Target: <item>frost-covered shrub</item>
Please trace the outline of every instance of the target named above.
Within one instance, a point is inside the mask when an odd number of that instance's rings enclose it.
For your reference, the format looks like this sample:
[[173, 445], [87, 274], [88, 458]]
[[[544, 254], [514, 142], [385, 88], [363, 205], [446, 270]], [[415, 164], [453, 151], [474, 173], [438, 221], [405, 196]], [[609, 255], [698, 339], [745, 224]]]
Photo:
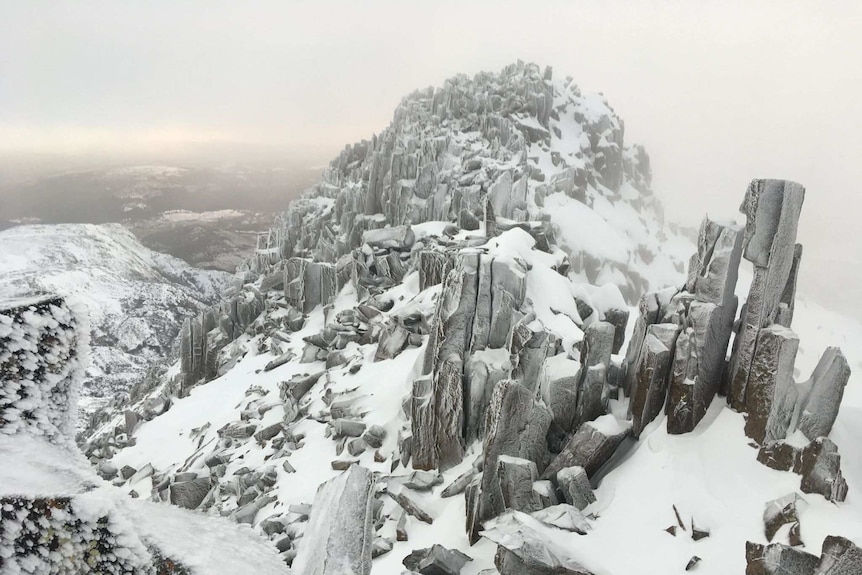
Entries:
[[84, 373], [88, 342], [87, 313], [57, 296], [44, 295], [0, 302], [0, 433], [13, 434], [24, 432], [44, 436], [52, 442], [63, 442], [73, 438], [78, 389]]

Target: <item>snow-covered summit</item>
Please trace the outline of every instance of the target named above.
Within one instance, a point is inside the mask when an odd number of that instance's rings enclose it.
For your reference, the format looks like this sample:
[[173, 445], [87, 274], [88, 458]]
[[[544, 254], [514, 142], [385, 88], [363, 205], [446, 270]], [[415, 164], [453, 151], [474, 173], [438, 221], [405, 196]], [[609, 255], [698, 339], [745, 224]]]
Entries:
[[391, 126], [370, 140], [348, 147], [333, 161], [321, 182], [291, 206], [245, 266], [244, 285], [232, 288], [222, 302], [183, 324], [180, 359], [163, 378], [90, 432], [86, 453], [118, 487], [252, 525], [275, 544], [286, 563], [317, 572], [397, 573], [404, 567], [417, 572], [600, 575], [684, 571], [719, 574], [802, 565], [801, 575], [833, 575], [860, 562], [859, 548], [836, 534], [860, 541], [855, 490], [862, 480], [855, 449], [861, 430], [856, 422], [862, 402], [850, 379], [862, 326], [842, 319], [825, 326], [823, 309], [796, 301], [796, 279], [804, 264], [794, 238], [805, 192], [801, 185], [781, 180], [754, 180], [745, 195], [746, 226], [704, 219], [695, 246], [664, 225], [649, 183], [646, 152], [624, 146], [622, 124], [601, 97], [587, 96], [535, 66], [518, 63], [498, 73], [454, 78], [441, 88], [418, 91], [401, 102]]

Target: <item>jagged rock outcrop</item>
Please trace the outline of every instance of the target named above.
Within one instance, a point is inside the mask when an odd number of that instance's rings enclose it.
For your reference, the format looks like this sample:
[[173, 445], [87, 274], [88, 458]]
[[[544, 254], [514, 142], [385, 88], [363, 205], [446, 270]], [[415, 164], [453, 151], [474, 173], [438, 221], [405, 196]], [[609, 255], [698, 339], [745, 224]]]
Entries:
[[581, 426], [576, 433], [571, 436], [561, 451], [546, 468], [542, 477], [550, 479], [555, 477], [562, 469], [572, 467], [582, 467], [589, 478], [595, 475], [603, 465], [609, 461], [622, 442], [631, 435], [631, 426], [628, 422], [624, 423], [619, 421], [613, 415], [609, 414]]
[[804, 187], [796, 183], [783, 180], [753, 180], [748, 189], [741, 210], [747, 217], [743, 256], [754, 265], [754, 276], [748, 298], [743, 311], [730, 366], [729, 402], [733, 408], [742, 411], [747, 409], [748, 387], [758, 336], [761, 330], [775, 322], [788, 281], [796, 279], [791, 277], [794, 260], [797, 226], [805, 193]]

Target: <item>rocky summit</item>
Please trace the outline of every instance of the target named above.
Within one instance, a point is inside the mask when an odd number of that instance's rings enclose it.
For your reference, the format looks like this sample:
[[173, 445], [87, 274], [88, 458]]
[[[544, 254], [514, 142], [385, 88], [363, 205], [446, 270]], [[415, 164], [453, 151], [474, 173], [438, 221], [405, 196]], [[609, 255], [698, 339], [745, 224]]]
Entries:
[[[757, 178], [741, 194], [743, 224], [705, 217], [695, 233], [665, 222], [651, 186], [650, 160], [644, 148], [624, 142], [624, 125], [603, 96], [587, 93], [549, 69], [519, 62], [497, 72], [458, 77], [406, 97], [383, 132], [346, 148], [329, 164], [321, 181], [292, 203], [241, 268], [219, 303], [185, 320], [178, 335], [179, 358], [91, 419], [81, 448], [96, 471], [90, 481], [99, 488], [150, 500], [153, 508], [184, 507], [220, 531], [238, 522], [237, 540], [254, 530], [267, 550], [258, 573], [278, 554], [280, 572], [301, 574], [590, 575], [676, 572], [825, 575], [862, 572], [862, 552], [850, 538], [857, 537], [860, 508], [853, 497], [862, 469], [839, 450], [855, 449], [861, 428], [844, 415], [862, 408], [862, 400], [848, 385], [853, 361], [832, 345], [862, 332], [862, 326], [841, 323], [845, 339], [822, 344], [823, 331], [808, 328], [821, 312], [796, 297], [803, 248], [795, 242], [806, 189], [795, 181]], [[22, 404], [5, 381], [0, 431], [26, 433]], [[30, 546], [10, 535], [0, 560], [28, 574]], [[134, 560], [157, 569], [170, 549], [139, 535], [149, 552]], [[210, 573], [180, 554], [175, 561], [190, 573]], [[38, 514], [29, 498], [16, 505]]]

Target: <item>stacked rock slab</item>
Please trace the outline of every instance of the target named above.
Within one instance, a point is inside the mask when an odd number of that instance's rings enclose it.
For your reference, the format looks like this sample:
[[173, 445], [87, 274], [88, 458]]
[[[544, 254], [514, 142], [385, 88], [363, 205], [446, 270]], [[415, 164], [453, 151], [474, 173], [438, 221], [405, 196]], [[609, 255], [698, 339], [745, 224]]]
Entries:
[[212, 307], [197, 316], [185, 319], [180, 334], [180, 397], [187, 395], [191, 388], [218, 376], [219, 366], [219, 353], [225, 346], [240, 336], [265, 309], [265, 296], [252, 286], [245, 286], [236, 294], [226, 298], [221, 304]]
[[739, 411], [748, 411], [748, 389], [760, 331], [777, 321], [780, 305], [789, 281], [794, 280], [791, 275], [794, 266], [795, 244], [798, 222], [806, 190], [798, 183], [783, 180], [753, 180], [748, 189], [741, 210], [747, 217], [743, 256], [754, 265], [754, 275], [748, 298], [743, 311], [730, 366], [729, 400], [730, 406]]
[[358, 465], [354, 465], [337, 477], [326, 482], [320, 486], [315, 497], [309, 522], [293, 566], [294, 572], [303, 574], [332, 575], [351, 573], [358, 575], [368, 575], [371, 570], [371, 551], [373, 535], [372, 491], [374, 486], [374, 480], [370, 471]]
[[521, 384], [512, 380], [500, 381], [495, 387], [488, 411], [485, 431], [483, 472], [476, 499], [478, 521], [483, 522], [502, 513], [507, 507], [499, 470], [500, 457], [519, 458], [535, 464], [538, 473], [543, 472], [547, 463], [547, 450], [545, 437], [551, 420], [550, 414], [542, 404], [534, 400], [533, 395]]
[[481, 369], [479, 357], [473, 358], [470, 352], [480, 352], [487, 349], [505, 349], [510, 341], [516, 311], [523, 303], [526, 285], [525, 271], [513, 262], [503, 262], [470, 250], [465, 250], [457, 255], [455, 266], [446, 277], [432, 322], [432, 332], [424, 360], [424, 376], [414, 383], [412, 428], [413, 436], [413, 466], [419, 469], [449, 468], [460, 462], [467, 439], [475, 434], [480, 414], [485, 413], [490, 396], [488, 373], [495, 370], [487, 364]]

